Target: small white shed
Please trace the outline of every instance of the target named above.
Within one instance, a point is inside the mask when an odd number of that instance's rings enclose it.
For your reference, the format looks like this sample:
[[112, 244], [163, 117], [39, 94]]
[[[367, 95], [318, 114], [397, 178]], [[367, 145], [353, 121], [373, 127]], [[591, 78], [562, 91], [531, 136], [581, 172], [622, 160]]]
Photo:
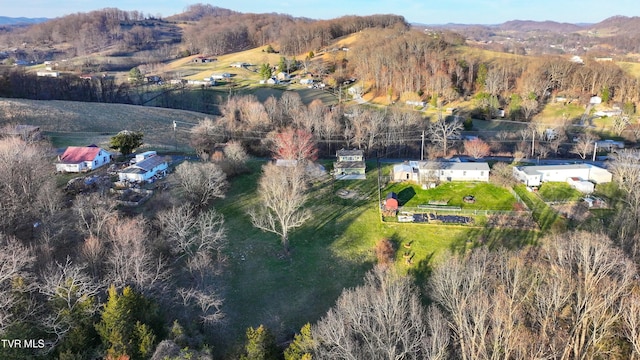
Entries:
[[595, 188], [595, 187], [594, 183], [582, 179], [577, 177], [571, 177], [567, 179], [567, 183], [574, 188], [579, 191], [585, 194], [590, 194], [594, 192]]

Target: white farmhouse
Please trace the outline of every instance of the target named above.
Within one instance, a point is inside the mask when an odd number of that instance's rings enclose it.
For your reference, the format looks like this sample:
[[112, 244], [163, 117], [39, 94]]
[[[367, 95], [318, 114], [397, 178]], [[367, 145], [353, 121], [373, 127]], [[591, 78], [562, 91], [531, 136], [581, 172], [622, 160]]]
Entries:
[[596, 183], [606, 183], [612, 181], [612, 174], [605, 169], [589, 164], [570, 164], [568, 165], [554, 165], [532, 166], [518, 166], [513, 168], [513, 176], [518, 180], [528, 186], [539, 186], [544, 182], [566, 182], [571, 178], [577, 178], [581, 180], [587, 180]]
[[77, 147], [71, 146], [67, 148], [63, 154], [59, 156], [59, 161], [56, 165], [56, 171], [61, 172], [84, 172], [93, 170], [111, 162], [111, 154], [105, 150], [94, 145], [85, 147]]
[[157, 175], [164, 175], [168, 167], [167, 161], [162, 157], [154, 154], [118, 172], [118, 177], [121, 182], [142, 182], [147, 181]]

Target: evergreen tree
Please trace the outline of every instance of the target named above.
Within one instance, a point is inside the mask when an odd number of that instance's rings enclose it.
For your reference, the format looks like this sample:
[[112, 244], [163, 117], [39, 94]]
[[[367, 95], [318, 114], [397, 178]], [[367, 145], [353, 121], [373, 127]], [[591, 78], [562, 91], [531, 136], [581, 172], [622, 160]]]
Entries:
[[140, 132], [125, 130], [121, 131], [110, 139], [110, 148], [118, 150], [125, 156], [131, 154], [136, 148], [140, 147], [143, 143], [143, 138], [144, 134]]
[[142, 82], [144, 81], [144, 77], [139, 68], [137, 67], [133, 67], [129, 72], [129, 81], [134, 84], [138, 85], [143, 83]]
[[311, 330], [311, 325], [308, 323], [301, 328], [300, 334], [296, 334], [293, 341], [287, 348], [284, 353], [284, 360], [310, 360], [312, 357], [311, 352], [314, 346], [314, 341], [312, 337]]
[[270, 65], [266, 63], [265, 63], [263, 64], [262, 64], [259, 70], [259, 74], [262, 79], [265, 80], [271, 78], [272, 74], [272, 71]]
[[247, 342], [245, 346], [245, 354], [241, 356], [241, 360], [263, 360], [278, 359], [278, 350], [275, 342], [275, 338], [267, 328], [261, 325], [256, 330], [252, 327], [248, 328], [246, 334], [247, 338]]
[[157, 312], [155, 306], [141, 295], [137, 294], [129, 287], [125, 287], [120, 295], [113, 284], [108, 291], [108, 299], [103, 311], [100, 323], [96, 324], [96, 329], [102, 340], [103, 344], [107, 350], [107, 358], [116, 359], [122, 356], [128, 356], [132, 359], [141, 359], [148, 358], [152, 353], [156, 338], [154, 326], [157, 321]]

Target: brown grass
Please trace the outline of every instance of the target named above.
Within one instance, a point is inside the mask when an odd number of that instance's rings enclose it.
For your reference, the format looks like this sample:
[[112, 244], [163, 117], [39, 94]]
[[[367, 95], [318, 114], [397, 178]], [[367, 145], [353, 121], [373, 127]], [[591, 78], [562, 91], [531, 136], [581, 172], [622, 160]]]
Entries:
[[15, 99], [0, 99], [0, 113], [2, 119], [0, 125], [7, 123], [20, 123], [40, 126], [41, 130], [51, 137], [54, 146], [61, 147], [72, 145], [87, 145], [93, 143], [104, 146], [112, 135], [124, 129], [130, 130], [141, 131], [145, 134], [144, 141], [147, 146], [172, 148], [174, 146], [173, 121], [178, 123], [176, 135], [178, 146], [183, 149], [188, 146], [188, 132], [191, 126], [207, 115], [189, 111], [120, 104], [91, 103], [64, 101], [46, 101]]

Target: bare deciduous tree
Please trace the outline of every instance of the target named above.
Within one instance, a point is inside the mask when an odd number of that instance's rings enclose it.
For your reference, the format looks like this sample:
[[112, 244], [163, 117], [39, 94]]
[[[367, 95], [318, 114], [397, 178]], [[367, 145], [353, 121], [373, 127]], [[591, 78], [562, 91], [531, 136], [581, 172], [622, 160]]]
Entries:
[[490, 154], [490, 145], [484, 142], [481, 138], [477, 138], [470, 140], [464, 140], [464, 148], [467, 155], [471, 156], [475, 159], [482, 158]]
[[523, 115], [527, 121], [532, 119], [531, 118], [538, 108], [539, 104], [537, 103], [539, 102], [534, 99], [526, 99], [522, 101], [521, 107]]
[[221, 125], [206, 117], [191, 129], [190, 140], [190, 145], [195, 149], [197, 153], [203, 160], [207, 160], [212, 154], [216, 144], [224, 140], [224, 131]]
[[249, 215], [254, 226], [264, 231], [271, 232], [280, 236], [285, 252], [288, 252], [290, 230], [301, 226], [311, 216], [310, 212], [303, 208], [307, 198], [307, 181], [304, 166], [299, 165], [291, 167], [280, 167], [273, 164], [268, 164], [263, 167], [263, 174], [259, 182], [258, 191], [260, 198], [260, 203], [257, 209], [249, 211]]
[[622, 303], [623, 311], [621, 312], [622, 318], [622, 331], [626, 339], [631, 345], [633, 352], [631, 359], [636, 359], [640, 357], [640, 294], [638, 294], [637, 289], [635, 289], [624, 298]]
[[[578, 231], [545, 238], [541, 249], [528, 249], [516, 253], [504, 251], [491, 253], [484, 249], [476, 250], [464, 257], [457, 257], [447, 261], [446, 265], [436, 269], [430, 279], [431, 296], [444, 310], [455, 336], [456, 356], [463, 359], [490, 358], [543, 358], [566, 359], [608, 358], [614, 353], [613, 345], [619, 338], [619, 325], [625, 310], [623, 300], [634, 285], [635, 269], [633, 263], [603, 235]], [[627, 331], [627, 338], [635, 336], [633, 331]]]
[[210, 210], [196, 215], [191, 207], [186, 205], [159, 212], [158, 217], [160, 225], [163, 229], [163, 234], [170, 242], [175, 252], [180, 255], [185, 255], [190, 258], [200, 251], [204, 251], [210, 253], [219, 253], [223, 246], [226, 239], [223, 216], [214, 210]]
[[229, 168], [227, 172], [229, 176], [241, 173], [247, 170], [246, 164], [249, 158], [248, 154], [240, 142], [236, 141], [229, 141], [224, 148], [225, 162]]
[[14, 231], [19, 227], [29, 224], [36, 216], [40, 216], [39, 212], [44, 204], [38, 201], [41, 188], [48, 188], [46, 184], [55, 180], [50, 176], [51, 168], [46, 149], [36, 144], [31, 144], [17, 138], [0, 139], [0, 214], [0, 230]]
[[449, 121], [445, 119], [441, 119], [429, 126], [428, 131], [430, 141], [438, 146], [441, 151], [443, 156], [448, 156], [448, 151], [451, 144], [458, 138], [463, 127], [461, 123], [457, 120]]
[[212, 163], [200, 163], [184, 162], [176, 167], [175, 175], [186, 198], [195, 206], [199, 208], [206, 207], [214, 198], [223, 198], [227, 186], [226, 175], [222, 170], [219, 165]]
[[21, 289], [14, 286], [13, 281], [17, 279], [30, 279], [29, 270], [34, 265], [35, 259], [30, 250], [21, 244], [14, 238], [0, 233], [0, 333], [4, 333], [8, 326], [16, 321], [20, 320], [20, 316], [27, 316], [26, 311], [22, 314], [17, 314], [11, 309], [15, 306], [19, 306], [20, 302], [16, 299]]
[[364, 285], [353, 289], [344, 290], [336, 304], [312, 329], [312, 335], [315, 341], [314, 358], [325, 359], [415, 359], [445, 358], [449, 335], [447, 327], [436, 309], [431, 309], [426, 317], [415, 287], [409, 277], [399, 275], [391, 269], [377, 267], [366, 275]]
[[41, 282], [39, 286], [39, 292], [44, 295], [49, 304], [48, 310], [45, 317], [40, 320], [47, 331], [53, 334], [56, 338], [51, 345], [53, 347], [66, 337], [68, 332], [78, 325], [78, 319], [91, 317], [97, 312], [99, 307], [95, 297], [99, 294], [101, 286], [85, 273], [83, 267], [73, 264], [68, 256], [64, 263], [57, 263], [53, 266], [48, 267], [43, 273]]
[[104, 231], [106, 224], [112, 221], [118, 217], [117, 204], [115, 200], [109, 197], [96, 193], [92, 193], [87, 195], [78, 195], [75, 199], [73, 205], [73, 210], [77, 216], [81, 231], [91, 237], [100, 237], [104, 235]]
[[103, 260], [104, 247], [103, 240], [95, 236], [88, 236], [84, 241], [80, 250], [82, 257], [86, 263], [89, 270], [94, 277], [99, 277], [102, 264]]
[[640, 235], [637, 230], [640, 225], [640, 152], [635, 150], [624, 149], [613, 154], [610, 168], [615, 182], [625, 195], [622, 198], [623, 206], [619, 206], [616, 212], [613, 224], [609, 228], [611, 236], [630, 254], [634, 257], [637, 257], [640, 251]]
[[578, 155], [582, 159], [587, 159], [585, 158], [594, 151], [594, 144], [598, 139], [597, 135], [587, 132], [578, 137], [577, 141], [571, 149], [571, 153]]
[[271, 137], [273, 142], [272, 149], [275, 157], [279, 159], [292, 160], [302, 162], [315, 161], [317, 158], [317, 147], [310, 131], [298, 129], [289, 128], [274, 134]]
[[221, 321], [224, 317], [224, 314], [221, 309], [223, 302], [217, 293], [211, 289], [204, 290], [200, 290], [193, 288], [181, 288], [176, 292], [182, 301], [183, 306], [195, 306], [199, 309], [201, 321], [206, 325], [211, 325]]
[[142, 291], [149, 290], [166, 276], [165, 266], [161, 258], [157, 258], [152, 252], [149, 245], [146, 223], [142, 217], [127, 219], [120, 219], [110, 222], [106, 229], [106, 235], [110, 242], [110, 248], [106, 255], [108, 270], [106, 274], [109, 282], [117, 286], [123, 286], [130, 285]]

